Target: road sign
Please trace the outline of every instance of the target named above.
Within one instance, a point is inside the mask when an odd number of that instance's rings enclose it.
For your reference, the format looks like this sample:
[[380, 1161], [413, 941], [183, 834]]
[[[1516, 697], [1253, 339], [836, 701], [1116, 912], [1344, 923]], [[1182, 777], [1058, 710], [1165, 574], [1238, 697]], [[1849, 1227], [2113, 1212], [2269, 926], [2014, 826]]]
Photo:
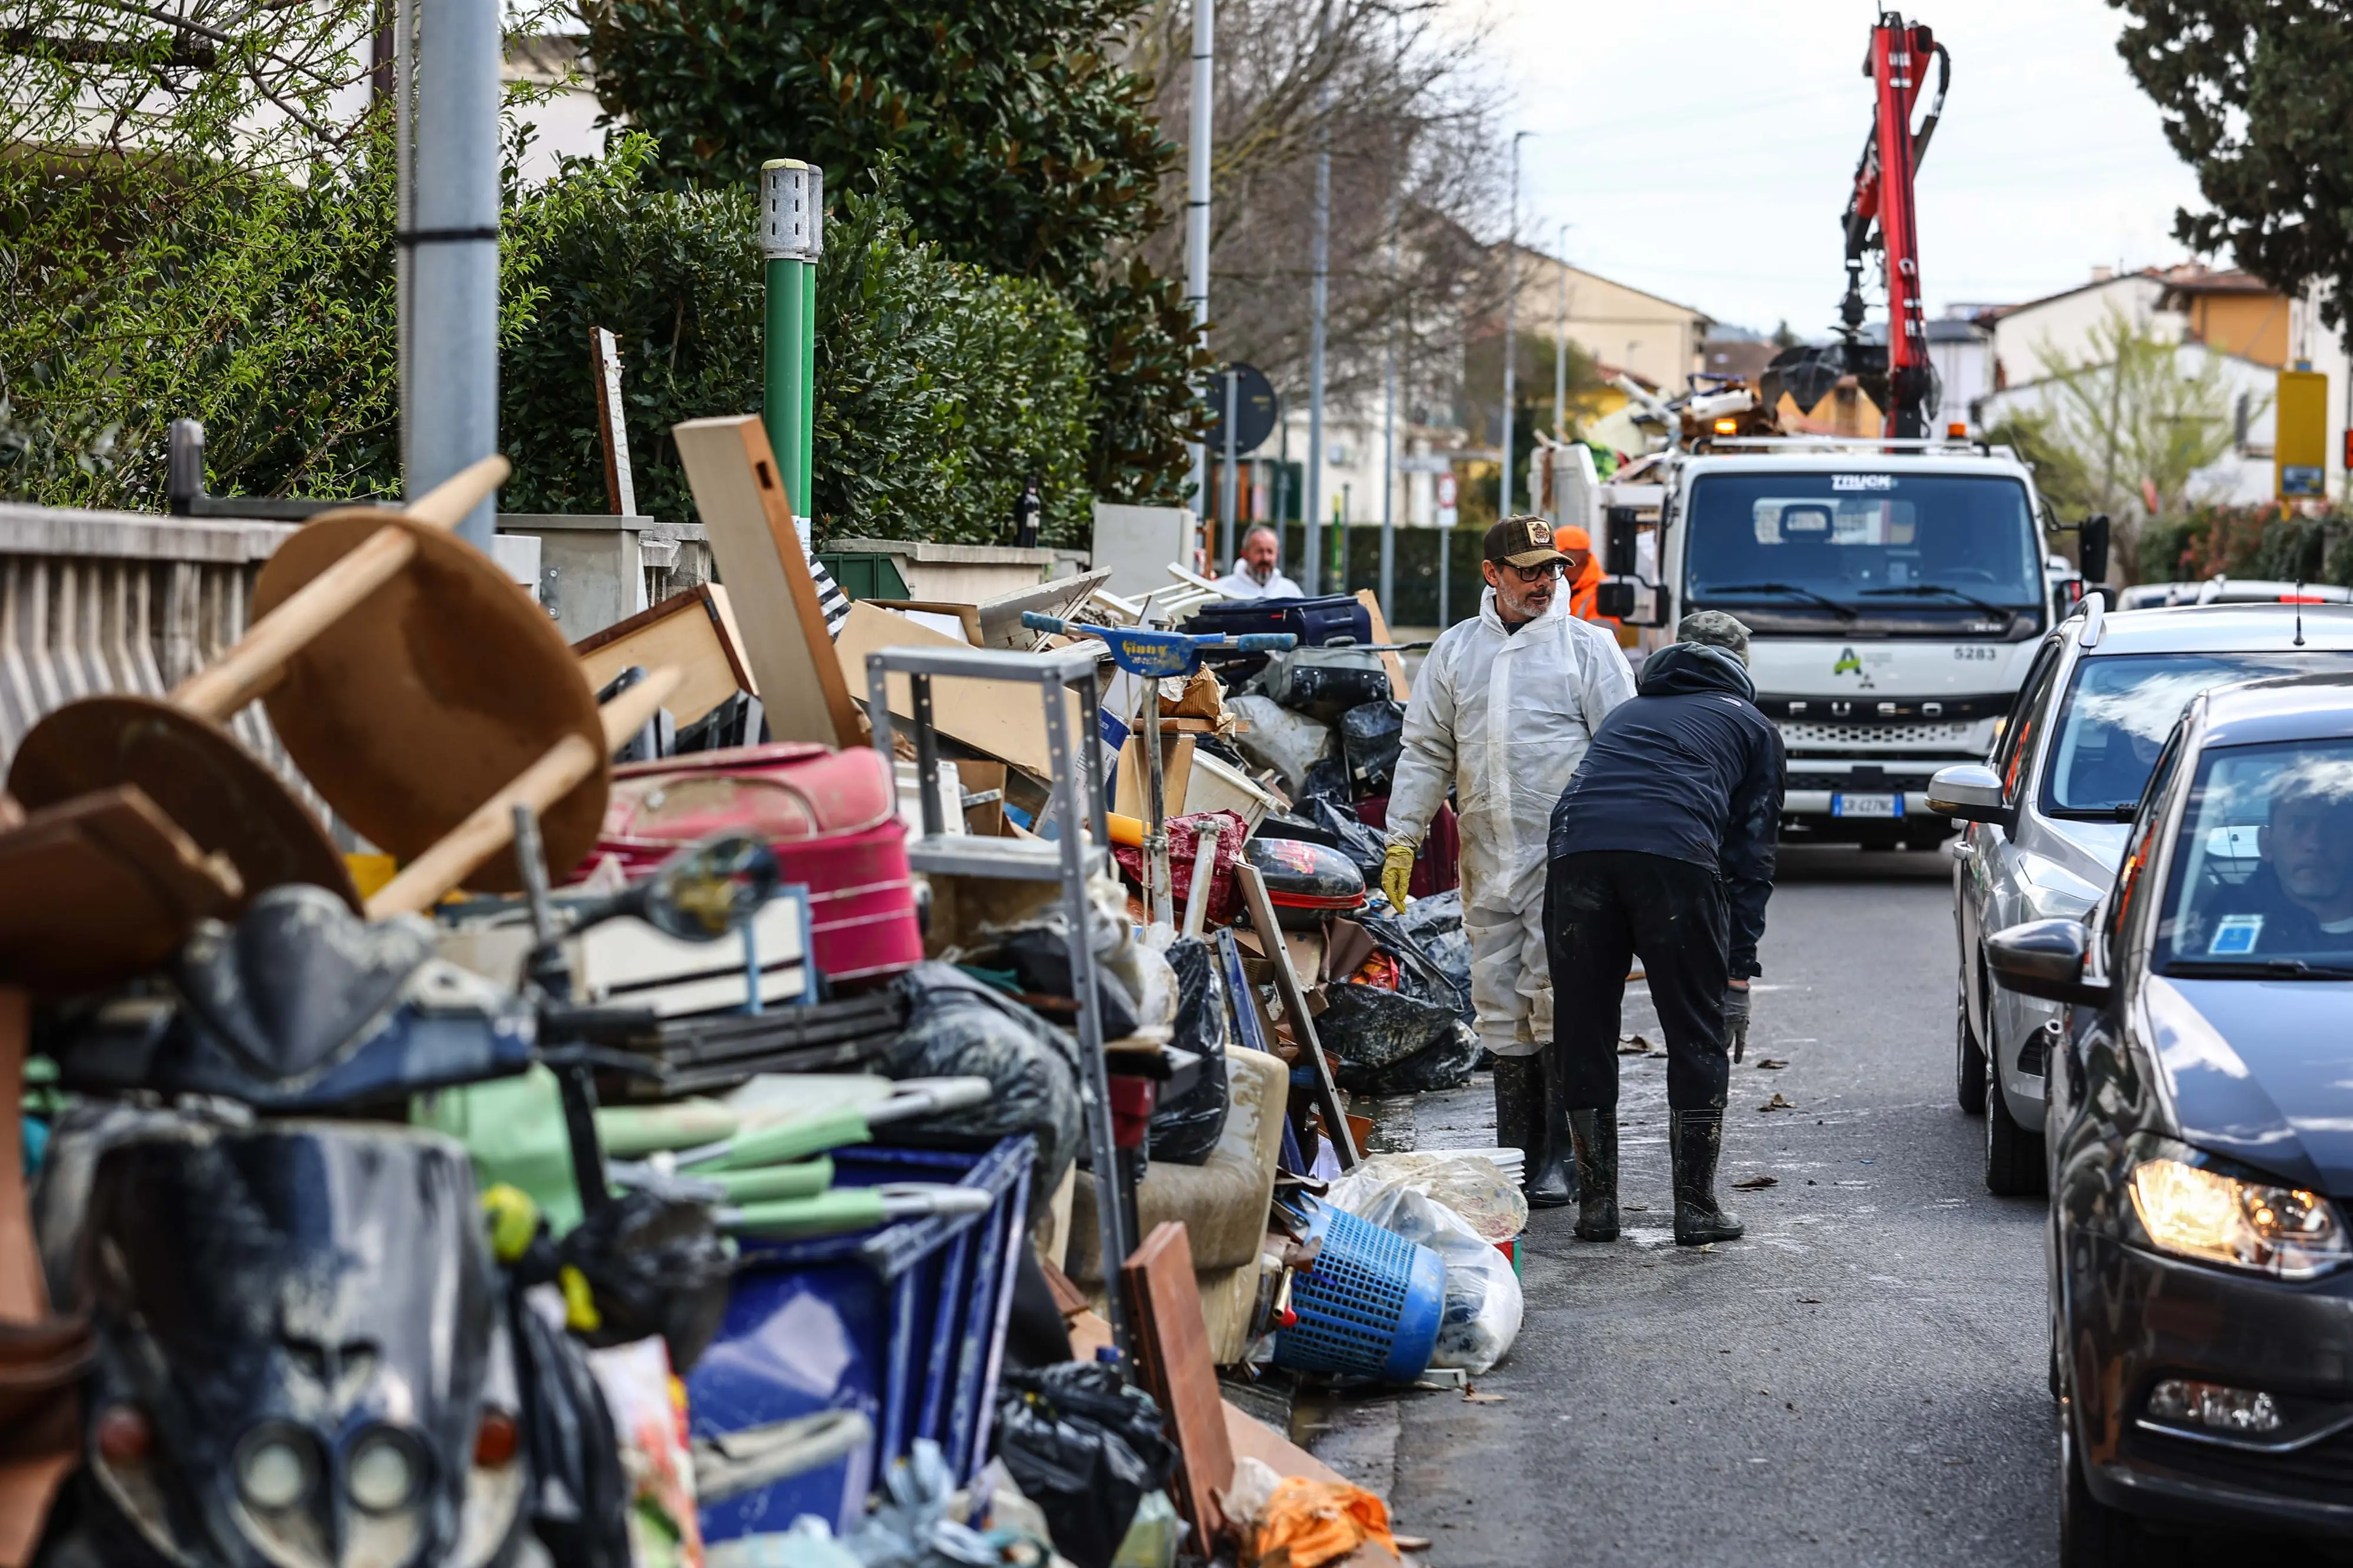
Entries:
[[1223, 418], [1226, 405], [1228, 372], [1235, 377], [1236, 426], [1233, 449], [1238, 456], [1254, 451], [1273, 430], [1277, 413], [1277, 397], [1266, 375], [1255, 366], [1237, 363], [1211, 375], [1207, 385], [1211, 416], [1205, 444], [1213, 454], [1222, 456], [1226, 449]]
[[1450, 471], [1437, 476], [1434, 488], [1436, 506], [1451, 510], [1458, 503], [1457, 485], [1455, 476]]
[[2279, 371], [2275, 398], [2275, 494], [2280, 500], [2321, 497], [2325, 492], [2325, 468], [2327, 426], [2327, 376], [2303, 368]]

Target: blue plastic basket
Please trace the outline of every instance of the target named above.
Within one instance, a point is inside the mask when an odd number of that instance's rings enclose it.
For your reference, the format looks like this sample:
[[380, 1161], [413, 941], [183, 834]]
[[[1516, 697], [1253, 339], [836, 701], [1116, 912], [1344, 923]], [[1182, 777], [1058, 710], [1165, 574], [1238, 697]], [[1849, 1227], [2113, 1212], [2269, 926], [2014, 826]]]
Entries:
[[872, 1449], [703, 1508], [700, 1521], [707, 1541], [786, 1530], [799, 1514], [814, 1512], [840, 1533], [856, 1521], [881, 1468], [908, 1454], [918, 1437], [936, 1441], [961, 1480], [985, 1464], [1018, 1245], [1024, 1245], [1034, 1145], [1027, 1134], [1004, 1139], [984, 1154], [874, 1146], [834, 1150], [836, 1187], [920, 1181], [982, 1187], [996, 1200], [983, 1214], [904, 1222], [863, 1233], [789, 1242], [746, 1242], [720, 1331], [687, 1378], [691, 1429], [699, 1437], [733, 1433], [828, 1409], [859, 1409], [876, 1428]]
[[1291, 1369], [1376, 1377], [1398, 1384], [1414, 1382], [1430, 1364], [1444, 1314], [1444, 1260], [1435, 1251], [1303, 1194], [1311, 1238], [1320, 1237], [1323, 1244], [1313, 1266], [1294, 1274], [1290, 1302], [1298, 1321], [1277, 1333], [1273, 1360]]

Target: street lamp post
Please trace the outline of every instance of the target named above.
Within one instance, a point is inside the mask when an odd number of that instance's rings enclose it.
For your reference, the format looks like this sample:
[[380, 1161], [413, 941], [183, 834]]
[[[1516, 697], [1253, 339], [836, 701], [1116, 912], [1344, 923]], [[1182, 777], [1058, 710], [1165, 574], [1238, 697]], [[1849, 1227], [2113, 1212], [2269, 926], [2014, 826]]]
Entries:
[[1503, 469], [1499, 492], [1499, 517], [1512, 515], [1511, 504], [1514, 469], [1514, 401], [1515, 395], [1515, 351], [1514, 310], [1516, 289], [1516, 229], [1521, 142], [1535, 132], [1523, 130], [1514, 134], [1511, 148], [1511, 169], [1505, 255], [1504, 372], [1502, 425], [1501, 428]]
[[[1569, 300], [1568, 265], [1566, 259], [1566, 236], [1571, 225], [1563, 221], [1558, 226], [1556, 264], [1560, 273], [1556, 342], [1553, 411], [1555, 439], [1565, 442], [1567, 426], [1566, 401], [1567, 383], [1567, 360]], [[1553, 486], [1554, 523], [1557, 528], [1563, 521], [1557, 474]]]
[[[1319, 126], [1312, 226], [1309, 452], [1307, 457], [1304, 552], [1310, 578], [1305, 585], [1308, 595], [1314, 596], [1322, 591], [1321, 523], [1326, 334], [1328, 291], [1331, 162], [1328, 124]], [[1328, 32], [1329, 4], [1319, 11], [1318, 53]], [[1329, 85], [1318, 89], [1317, 107], [1320, 121], [1329, 105]]]
[[[1209, 240], [1212, 151], [1214, 0], [1193, 0], [1191, 120], [1188, 131], [1188, 171], [1186, 222], [1187, 299], [1195, 328], [1205, 329], [1208, 321]], [[1205, 442], [1191, 442], [1197, 508], [1206, 509], [1209, 501], [1208, 449]]]

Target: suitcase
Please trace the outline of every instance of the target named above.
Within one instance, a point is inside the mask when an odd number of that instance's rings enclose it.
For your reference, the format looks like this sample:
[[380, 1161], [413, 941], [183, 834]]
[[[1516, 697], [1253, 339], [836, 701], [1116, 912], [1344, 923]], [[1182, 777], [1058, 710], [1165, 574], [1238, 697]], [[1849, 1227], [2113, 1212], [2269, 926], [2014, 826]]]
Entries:
[[1403, 704], [1387, 698], [1352, 709], [1342, 715], [1339, 730], [1342, 750], [1354, 798], [1388, 795], [1402, 746]]
[[1391, 688], [1388, 672], [1377, 653], [1343, 642], [1323, 646], [1305, 646], [1271, 656], [1262, 677], [1266, 693], [1280, 706], [1335, 727], [1349, 710], [1390, 699]]
[[633, 878], [645, 875], [680, 846], [722, 831], [751, 831], [768, 840], [778, 856], [783, 882], [808, 886], [812, 953], [820, 972], [836, 983], [894, 973], [923, 960], [915, 897], [892, 773], [877, 752], [863, 747], [842, 751], [808, 742], [781, 742], [711, 751], [617, 767], [602, 833], [584, 873], [608, 854]]
[[1198, 609], [1186, 625], [1194, 634], [1291, 633], [1298, 637], [1302, 646], [1322, 646], [1345, 638], [1366, 646], [1374, 641], [1367, 607], [1351, 595], [1336, 595], [1314, 598], [1216, 601]]

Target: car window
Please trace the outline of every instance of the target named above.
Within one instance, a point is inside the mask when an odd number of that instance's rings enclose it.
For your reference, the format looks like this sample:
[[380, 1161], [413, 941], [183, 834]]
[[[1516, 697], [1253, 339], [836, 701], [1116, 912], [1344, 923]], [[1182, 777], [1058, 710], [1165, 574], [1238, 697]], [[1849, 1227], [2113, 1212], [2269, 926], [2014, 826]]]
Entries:
[[2055, 739], [2042, 783], [2041, 807], [2047, 815], [2105, 819], [2139, 800], [2160, 747], [2190, 698], [2213, 686], [2269, 676], [2353, 670], [2353, 653], [2296, 652], [2264, 651], [2100, 656], [2079, 658], [2051, 730]]
[[2062, 645], [2054, 642], [2042, 651], [2015, 699], [1996, 744], [1993, 764], [2003, 782], [2005, 800], [2014, 802], [2020, 797], [2020, 771], [2032, 753], [2034, 737], [2039, 734], [2063, 652]]
[[2257, 976], [2268, 966], [2292, 970], [2296, 963], [2353, 969], [2353, 738], [2211, 748], [2203, 755], [2182, 822], [2157, 946], [2158, 962], [2169, 971], [2210, 973], [2238, 969]]

